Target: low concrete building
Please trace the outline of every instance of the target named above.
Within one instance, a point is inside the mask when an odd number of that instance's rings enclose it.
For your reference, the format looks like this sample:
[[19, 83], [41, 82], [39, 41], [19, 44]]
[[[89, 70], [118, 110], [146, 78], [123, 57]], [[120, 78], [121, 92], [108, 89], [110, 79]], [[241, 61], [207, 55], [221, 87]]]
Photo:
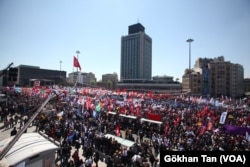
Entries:
[[131, 91], [149, 92], [148, 91], [155, 93], [162, 93], [177, 94], [181, 93], [182, 88], [182, 84], [176, 81], [173, 81], [173, 77], [167, 76], [156, 76], [152, 78], [154, 79], [152, 80], [146, 80], [134, 79], [128, 80], [130, 79], [124, 80], [122, 81], [124, 82], [118, 82], [117, 86], [119, 90], [120, 89], [125, 89]]

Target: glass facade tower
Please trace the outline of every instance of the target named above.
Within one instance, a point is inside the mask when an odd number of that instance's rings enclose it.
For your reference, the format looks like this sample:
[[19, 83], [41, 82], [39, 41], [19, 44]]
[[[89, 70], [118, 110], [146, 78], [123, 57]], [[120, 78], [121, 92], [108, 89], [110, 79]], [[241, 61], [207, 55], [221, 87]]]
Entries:
[[122, 36], [121, 41], [121, 54], [120, 79], [121, 81], [128, 80], [133, 80], [133, 79], [137, 80], [141, 80], [145, 79], [146, 80], [151, 79], [152, 75], [152, 39], [144, 32], [145, 28], [139, 23], [129, 26], [128, 35], [126, 36]]

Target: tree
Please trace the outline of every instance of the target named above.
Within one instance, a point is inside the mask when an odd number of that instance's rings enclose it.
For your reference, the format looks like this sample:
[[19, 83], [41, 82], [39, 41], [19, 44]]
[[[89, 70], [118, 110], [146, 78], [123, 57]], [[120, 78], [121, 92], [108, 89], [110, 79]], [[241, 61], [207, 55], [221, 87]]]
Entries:
[[190, 69], [185, 69], [185, 74], [188, 74], [193, 72], [193, 70], [192, 69], [188, 70]]
[[108, 90], [109, 89], [113, 89], [113, 85], [112, 81], [108, 80], [106, 84]]
[[90, 86], [96, 86], [96, 81], [95, 80], [91, 80], [90, 82]]
[[174, 79], [177, 81], [175, 82], [179, 82], [179, 78]]

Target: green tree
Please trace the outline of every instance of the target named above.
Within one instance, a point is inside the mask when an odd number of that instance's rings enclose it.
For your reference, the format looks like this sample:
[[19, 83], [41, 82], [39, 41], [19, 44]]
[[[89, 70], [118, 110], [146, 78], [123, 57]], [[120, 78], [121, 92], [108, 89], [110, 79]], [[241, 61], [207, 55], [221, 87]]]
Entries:
[[109, 89], [113, 89], [113, 84], [109, 79], [106, 84], [108, 90]]
[[90, 86], [96, 86], [96, 81], [95, 80], [91, 80], [90, 82]]

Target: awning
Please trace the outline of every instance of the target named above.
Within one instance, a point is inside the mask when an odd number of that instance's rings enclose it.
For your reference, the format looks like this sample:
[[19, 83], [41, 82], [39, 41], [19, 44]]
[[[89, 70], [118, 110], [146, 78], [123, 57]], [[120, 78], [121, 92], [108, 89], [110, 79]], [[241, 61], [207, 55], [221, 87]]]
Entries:
[[119, 137], [118, 137], [114, 135], [108, 134], [103, 135], [108, 138], [112, 138], [122, 145], [128, 147], [130, 147], [134, 145], [135, 143], [135, 142]]
[[126, 117], [127, 118], [136, 119], [138, 117], [130, 115], [119, 114], [119, 116]]
[[158, 124], [162, 124], [162, 122], [158, 121], [151, 120], [149, 119], [141, 118], [142, 123], [144, 121], [146, 121], [152, 123]]

